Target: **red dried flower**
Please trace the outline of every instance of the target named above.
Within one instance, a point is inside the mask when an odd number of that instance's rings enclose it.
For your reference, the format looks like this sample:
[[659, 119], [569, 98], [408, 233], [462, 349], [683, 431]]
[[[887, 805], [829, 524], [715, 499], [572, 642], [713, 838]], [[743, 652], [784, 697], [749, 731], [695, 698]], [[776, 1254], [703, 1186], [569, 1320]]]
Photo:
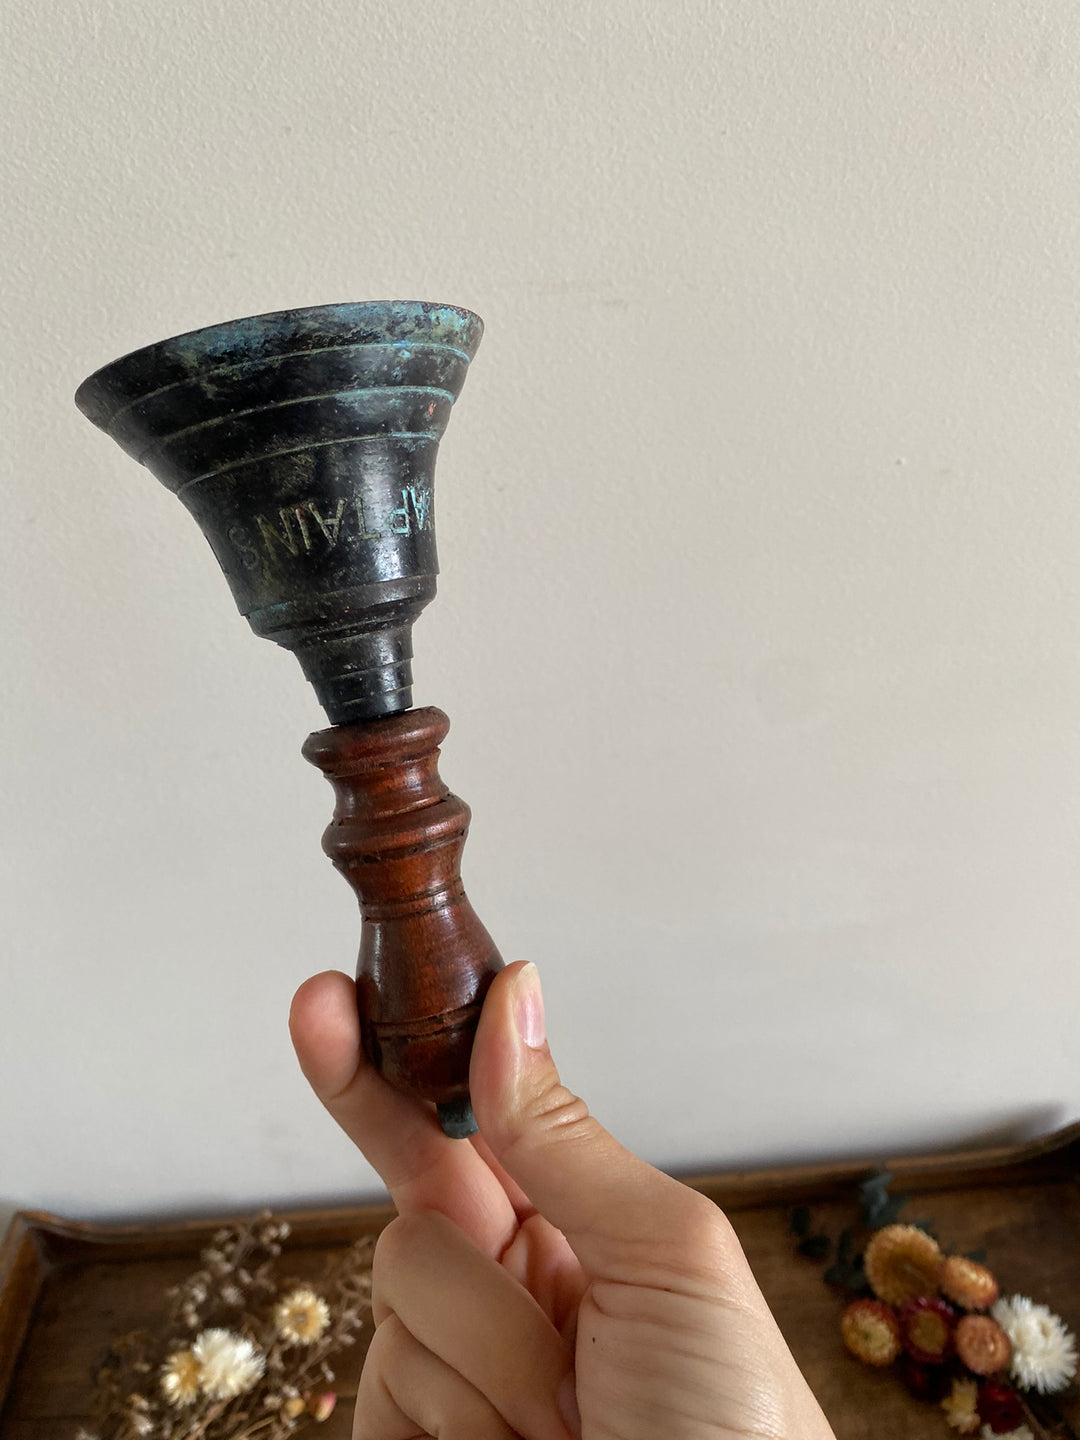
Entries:
[[940, 1401], [950, 1389], [950, 1378], [946, 1369], [938, 1365], [925, 1365], [916, 1361], [908, 1353], [902, 1353], [898, 1363], [898, 1372], [901, 1380], [907, 1389], [915, 1398], [932, 1403]]
[[973, 1373], [979, 1376], [993, 1375], [1007, 1368], [1011, 1354], [1011, 1344], [1006, 1333], [991, 1317], [983, 1315], [965, 1315], [958, 1322], [953, 1336], [957, 1353], [963, 1364]]
[[882, 1367], [891, 1364], [901, 1350], [901, 1338], [899, 1324], [893, 1311], [881, 1301], [868, 1299], [857, 1299], [847, 1306], [840, 1319], [841, 1334], [846, 1347], [855, 1357], [872, 1366]]
[[947, 1302], [937, 1297], [924, 1296], [907, 1302], [901, 1308], [899, 1314], [900, 1333], [904, 1347], [914, 1360], [923, 1364], [934, 1365], [943, 1363], [951, 1353], [953, 1334], [956, 1322], [956, 1313]]
[[965, 1309], [979, 1311], [987, 1310], [998, 1299], [999, 1287], [996, 1278], [986, 1267], [964, 1256], [950, 1256], [944, 1261], [940, 1278], [940, 1289], [952, 1300]]
[[1018, 1396], [1010, 1387], [999, 1382], [986, 1381], [979, 1385], [977, 1406], [980, 1418], [994, 1434], [1006, 1434], [1020, 1427], [1024, 1420], [1024, 1411]]

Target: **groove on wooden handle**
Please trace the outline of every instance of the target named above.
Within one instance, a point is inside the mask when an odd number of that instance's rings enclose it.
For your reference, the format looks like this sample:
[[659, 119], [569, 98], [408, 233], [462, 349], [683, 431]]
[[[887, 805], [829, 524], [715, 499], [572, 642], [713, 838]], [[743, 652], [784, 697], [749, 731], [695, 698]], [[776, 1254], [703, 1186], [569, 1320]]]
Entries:
[[335, 815], [323, 838], [323, 849], [356, 892], [363, 917], [357, 975], [357, 992], [364, 1052], [387, 1081], [399, 1089], [445, 1106], [467, 1101], [469, 1056], [484, 994], [503, 960], [465, 895], [459, 866], [470, 819], [470, 808], [448, 790], [438, 774], [439, 747], [450, 725], [445, 713], [430, 706], [359, 724], [335, 727], [312, 734], [303, 747], [303, 755], [324, 772], [335, 790]]

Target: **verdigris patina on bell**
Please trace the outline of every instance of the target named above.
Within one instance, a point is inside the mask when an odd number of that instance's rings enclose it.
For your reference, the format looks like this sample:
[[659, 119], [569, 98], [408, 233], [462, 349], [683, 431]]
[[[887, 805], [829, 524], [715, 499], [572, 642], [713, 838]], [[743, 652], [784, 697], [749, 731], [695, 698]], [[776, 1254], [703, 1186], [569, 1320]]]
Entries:
[[437, 568], [433, 484], [437, 447], [484, 329], [478, 316], [457, 307], [421, 302], [364, 302], [284, 311], [212, 326], [138, 350], [94, 373], [76, 392], [79, 408], [184, 501], [208, 538], [237, 603], [255, 631], [295, 652], [332, 723], [345, 724], [408, 709], [411, 703], [412, 622], [435, 593]]
[[88, 378], [75, 396], [82, 411], [181, 498], [207, 535], [240, 609], [257, 632], [296, 652], [333, 725], [309, 738], [304, 753], [334, 785], [337, 805], [323, 847], [357, 894], [363, 918], [356, 988], [361, 1040], [370, 1063], [397, 1089], [434, 1103], [445, 1133], [460, 1138], [475, 1129], [468, 1091], [470, 1052], [484, 996], [503, 960], [466, 897], [459, 868], [471, 812], [439, 777], [437, 759], [450, 722], [438, 709], [411, 710], [411, 624], [435, 592], [434, 469], [437, 447], [483, 330], [478, 316], [456, 307], [418, 302], [370, 302], [279, 312], [214, 326], [131, 353]]

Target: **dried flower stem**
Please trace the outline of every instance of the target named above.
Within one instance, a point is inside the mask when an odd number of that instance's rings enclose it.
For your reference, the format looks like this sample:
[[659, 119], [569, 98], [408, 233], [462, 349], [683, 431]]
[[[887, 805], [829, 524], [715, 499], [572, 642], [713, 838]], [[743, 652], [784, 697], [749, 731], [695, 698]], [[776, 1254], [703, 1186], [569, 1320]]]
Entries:
[[1016, 1392], [1025, 1418], [1025, 1422], [1032, 1431], [1036, 1440], [1076, 1440], [1076, 1431], [1063, 1419], [1056, 1422], [1053, 1429], [1048, 1429], [1046, 1425], [1034, 1412], [1025, 1394], [1019, 1390]]
[[268, 1428], [277, 1422], [277, 1417], [272, 1415], [261, 1420], [241, 1431], [231, 1438], [231, 1440], [246, 1440], [260, 1431]]
[[[370, 1321], [372, 1239], [366, 1237], [329, 1262], [324, 1278], [319, 1283], [277, 1276], [275, 1267], [288, 1227], [264, 1213], [247, 1224], [219, 1230], [201, 1254], [201, 1266], [168, 1293], [169, 1311], [159, 1332], [137, 1331], [115, 1340], [96, 1374], [94, 1433], [103, 1440], [282, 1440], [320, 1419], [304, 1402], [308, 1392], [328, 1392], [335, 1383], [330, 1363], [339, 1350], [352, 1345]], [[193, 1368], [184, 1388], [166, 1382], [175, 1377], [177, 1357], [186, 1353]], [[282, 1314], [296, 1308], [298, 1296], [313, 1319], [305, 1329], [303, 1312], [292, 1324], [282, 1324]]]

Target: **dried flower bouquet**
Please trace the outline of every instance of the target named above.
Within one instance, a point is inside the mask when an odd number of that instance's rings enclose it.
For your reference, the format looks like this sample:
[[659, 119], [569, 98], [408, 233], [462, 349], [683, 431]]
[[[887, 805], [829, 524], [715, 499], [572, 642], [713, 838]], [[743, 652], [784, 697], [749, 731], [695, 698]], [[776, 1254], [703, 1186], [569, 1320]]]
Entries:
[[79, 1431], [78, 1440], [249, 1440], [274, 1440], [329, 1417], [337, 1400], [330, 1358], [353, 1342], [370, 1320], [372, 1238], [361, 1239], [333, 1264], [318, 1286], [277, 1277], [276, 1264], [289, 1228], [265, 1212], [247, 1224], [221, 1229], [201, 1255], [202, 1266], [167, 1294], [169, 1313], [159, 1332], [136, 1331], [115, 1341], [94, 1376], [95, 1431]]

